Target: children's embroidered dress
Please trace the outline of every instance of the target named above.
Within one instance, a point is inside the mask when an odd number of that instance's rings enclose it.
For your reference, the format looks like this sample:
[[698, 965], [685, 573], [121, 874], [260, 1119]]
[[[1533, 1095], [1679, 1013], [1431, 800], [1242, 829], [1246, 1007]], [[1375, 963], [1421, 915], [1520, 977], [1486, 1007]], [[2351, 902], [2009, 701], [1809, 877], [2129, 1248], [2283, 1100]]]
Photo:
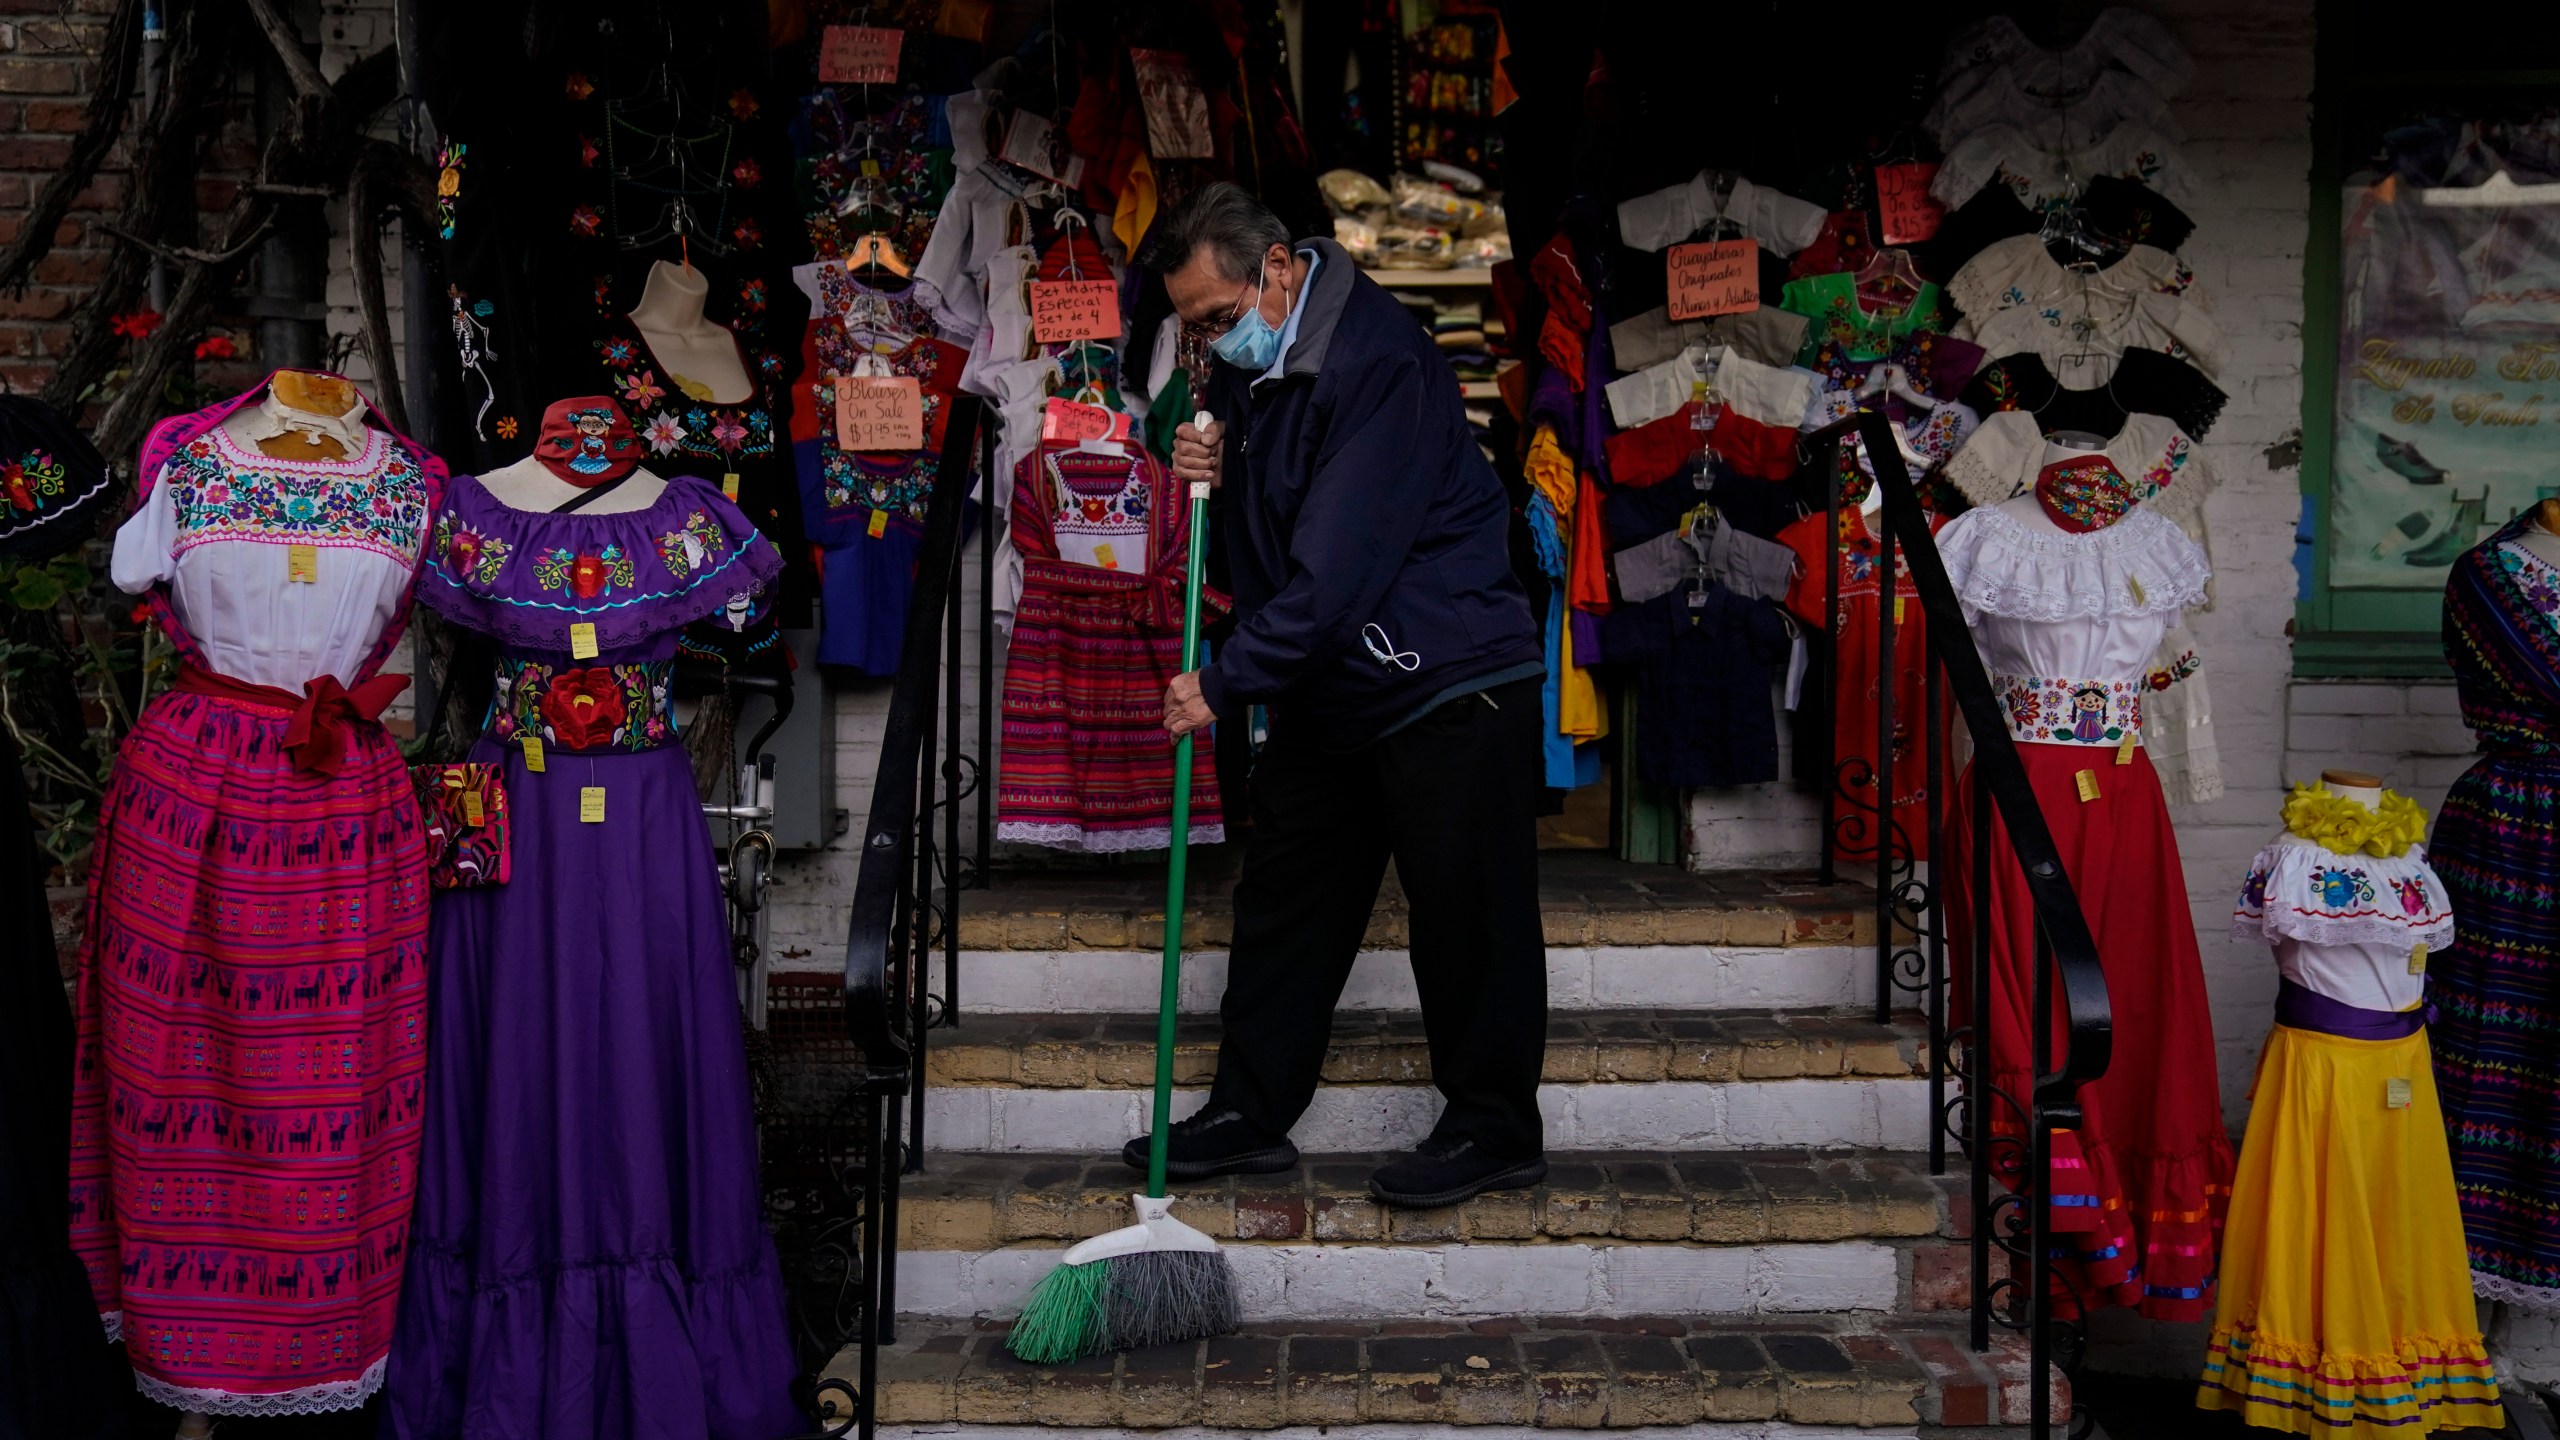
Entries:
[[383, 1434], [398, 1440], [527, 1435], [552, 1440], [767, 1440], [803, 1429], [787, 1394], [793, 1364], [777, 1257], [760, 1223], [755, 1131], [715, 860], [667, 695], [678, 630], [714, 612], [755, 608], [781, 566], [775, 551], [709, 481], [676, 477], [653, 504], [624, 514], [519, 512], [464, 476], [437, 525], [420, 595], [441, 616], [499, 641], [497, 696], [471, 761], [500, 764], [510, 794], [513, 874], [505, 885], [442, 892], [435, 911], [428, 1133]]
[[[2102, 529], [2085, 513], [2071, 515], [2084, 534], [2035, 528], [2004, 506], [1983, 506], [1946, 524], [1937, 543], [2105, 970], [2114, 1023], [2113, 1057], [2103, 1077], [2081, 1088], [2082, 1126], [2055, 1136], [2053, 1172], [2042, 1182], [2069, 1295], [2090, 1307], [2134, 1306], [2155, 1319], [2201, 1319], [2212, 1307], [2215, 1238], [2233, 1167], [2217, 1089], [2210, 1017], [2179, 855], [2160, 783], [2140, 742], [2147, 664], [2179, 611], [2202, 600], [2208, 569], [2203, 553], [2173, 522], [2138, 505]], [[1988, 1028], [1996, 1132], [2023, 1136], [2023, 1105], [2032, 1092], [2030, 987], [2035, 959], [2035, 915], [2004, 824], [1991, 822], [1990, 996], [1972, 996], [1963, 966], [1954, 990], [1959, 1022]], [[1957, 781], [1947, 825], [1953, 953], [1970, 953], [1973, 790], [1969, 774]], [[2130, 486], [2115, 485], [2108, 508], [2124, 503]]]
[[2252, 862], [2234, 916], [2233, 939], [2272, 946], [2282, 976], [2274, 1026], [2263, 1051], [2225, 1229], [2217, 1309], [2197, 1401], [2201, 1408], [2239, 1410], [2252, 1425], [2319, 1435], [2502, 1426], [2502, 1411], [2471, 1298], [2459, 1210], [2431, 1069], [2423, 997], [2426, 954], [2451, 942], [2456, 925], [2443, 888], [2416, 842], [2424, 821], [2413, 802], [2386, 794], [2378, 812], [2316, 787], [2301, 787], [2285, 807], [2288, 828]]
[[78, 986], [71, 1230], [109, 1334], [122, 1333], [141, 1390], [164, 1405], [222, 1415], [302, 1414], [359, 1407], [380, 1385], [408, 1234], [421, 1120], [428, 894], [425, 835], [401, 753], [374, 717], [405, 681], [376, 674], [404, 625], [417, 562], [444, 476], [440, 462], [355, 412], [330, 422], [349, 449], [340, 460], [273, 459], [235, 438], [222, 422], [265, 392], [260, 390], [156, 426], [141, 453], [139, 509], [117, 535], [112, 576], [149, 605], [182, 661], [174, 687], [149, 703], [123, 747], [100, 815]]
[[[1189, 522], [1183, 487], [1153, 454], [1140, 449], [1126, 459], [1044, 447], [1023, 460], [1013, 487], [1011, 536], [1027, 572], [1003, 683], [1003, 742], [997, 794], [998, 838], [1098, 853], [1169, 847], [1176, 749], [1162, 728], [1165, 689], [1179, 671]], [[1218, 783], [1209, 745], [1195, 745], [1190, 844], [1223, 842]], [[1204, 589], [1204, 615], [1224, 611], [1224, 598]]]
[[2447, 582], [2444, 637], [2465, 720], [2486, 754], [2454, 784], [2440, 813], [2431, 858], [2456, 907], [2457, 933], [2450, 951], [2430, 961], [2430, 997], [2440, 1010], [2430, 1034], [2477, 1294], [2544, 1313], [2560, 1313], [2560, 1044], [2560, 813], [2560, 575], [2518, 539], [2536, 521], [2528, 511], [2457, 561]]

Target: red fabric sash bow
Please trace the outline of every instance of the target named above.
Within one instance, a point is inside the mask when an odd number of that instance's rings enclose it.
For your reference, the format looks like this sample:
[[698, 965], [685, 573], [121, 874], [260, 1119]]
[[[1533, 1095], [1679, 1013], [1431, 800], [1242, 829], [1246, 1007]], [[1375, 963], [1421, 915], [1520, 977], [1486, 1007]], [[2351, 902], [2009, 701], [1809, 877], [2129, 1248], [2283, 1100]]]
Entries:
[[283, 746], [299, 770], [334, 777], [344, 760], [349, 727], [358, 722], [372, 722], [411, 681], [407, 675], [377, 675], [348, 691], [334, 675], [324, 675], [307, 683], [301, 696], [282, 688], [254, 684], [194, 666], [182, 666], [173, 687], [176, 692], [208, 696], [292, 713]]

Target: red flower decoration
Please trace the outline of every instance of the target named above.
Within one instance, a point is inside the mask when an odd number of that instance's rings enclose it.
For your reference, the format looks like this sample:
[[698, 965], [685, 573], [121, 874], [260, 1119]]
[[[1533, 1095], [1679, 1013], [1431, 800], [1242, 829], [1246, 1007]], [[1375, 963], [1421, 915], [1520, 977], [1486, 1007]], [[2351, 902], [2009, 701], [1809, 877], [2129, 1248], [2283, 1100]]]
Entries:
[[569, 217], [569, 224], [573, 234], [583, 237], [593, 237], [599, 233], [604, 219], [599, 210], [590, 205], [581, 205], [573, 208]]
[[468, 531], [458, 531], [452, 535], [448, 549], [451, 568], [458, 572], [469, 572], [481, 547], [481, 536]]
[[581, 555], [574, 560], [570, 568], [569, 577], [574, 594], [580, 598], [591, 598], [602, 590], [608, 577], [608, 567], [600, 557], [593, 555]]
[[195, 357], [200, 360], [209, 359], [231, 359], [236, 357], [237, 352], [235, 344], [229, 337], [221, 335], [211, 335], [197, 343], [194, 349]]
[[592, 137], [581, 136], [579, 140], [579, 162], [582, 168], [593, 168], [600, 156], [600, 148]]
[[578, 750], [609, 742], [626, 717], [626, 704], [621, 682], [608, 666], [568, 671], [557, 677], [541, 699], [541, 712], [557, 743], [568, 750]]
[[32, 488], [25, 482], [23, 465], [16, 461], [0, 463], [0, 490], [4, 490], [11, 505], [19, 511], [32, 513], [37, 507]]
[[759, 184], [762, 177], [761, 166], [755, 158], [751, 156], [742, 159], [732, 169], [732, 177], [741, 188], [751, 188]]
[[733, 229], [733, 239], [741, 249], [755, 249], [760, 246], [762, 238], [761, 226], [756, 220], [749, 218], [740, 221]]
[[138, 340], [145, 338], [155, 331], [162, 322], [163, 317], [159, 312], [143, 309], [112, 317], [110, 330], [118, 336]]
[[499, 438], [509, 440], [516, 438], [520, 431], [520, 424], [515, 416], [502, 416], [495, 423], [495, 429]]
[[729, 98], [728, 105], [735, 119], [741, 121], [751, 120], [760, 110], [760, 103], [750, 89], [740, 88]]
[[565, 79], [565, 92], [572, 101], [583, 101], [591, 96], [596, 88], [581, 72], [571, 72]]

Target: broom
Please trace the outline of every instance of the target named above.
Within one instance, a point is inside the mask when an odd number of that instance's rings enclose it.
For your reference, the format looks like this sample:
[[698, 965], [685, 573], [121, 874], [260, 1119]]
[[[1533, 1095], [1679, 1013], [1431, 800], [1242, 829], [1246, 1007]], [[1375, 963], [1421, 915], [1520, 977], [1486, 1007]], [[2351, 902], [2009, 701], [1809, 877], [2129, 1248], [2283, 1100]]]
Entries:
[[[1194, 743], [1190, 733], [1177, 741], [1148, 1176], [1146, 1193], [1133, 1197], [1139, 1223], [1081, 1242], [1038, 1284], [1008, 1336], [1007, 1345], [1018, 1358], [1034, 1364], [1061, 1364], [1100, 1353], [1203, 1338], [1237, 1330], [1240, 1316], [1233, 1277], [1214, 1239], [1171, 1216], [1166, 1191], [1167, 1147], [1177, 1011]], [[1181, 664], [1183, 674], [1197, 666], [1208, 483], [1191, 482]], [[1205, 431], [1212, 417], [1202, 410], [1193, 423]]]

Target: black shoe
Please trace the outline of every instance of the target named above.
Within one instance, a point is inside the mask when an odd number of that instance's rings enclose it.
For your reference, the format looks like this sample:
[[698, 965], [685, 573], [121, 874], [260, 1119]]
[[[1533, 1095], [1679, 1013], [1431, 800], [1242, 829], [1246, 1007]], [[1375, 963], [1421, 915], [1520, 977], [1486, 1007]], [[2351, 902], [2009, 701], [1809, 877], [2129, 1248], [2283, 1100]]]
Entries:
[[[1167, 1176], [1188, 1181], [1233, 1173], [1270, 1173], [1292, 1169], [1299, 1161], [1299, 1151], [1285, 1135], [1276, 1138], [1232, 1109], [1210, 1109], [1173, 1123], [1167, 1141]], [[1144, 1172], [1150, 1165], [1150, 1136], [1141, 1135], [1125, 1143], [1121, 1157], [1129, 1167]]]
[[1542, 1154], [1522, 1160], [1498, 1159], [1469, 1140], [1431, 1137], [1418, 1146], [1415, 1153], [1384, 1165], [1371, 1176], [1368, 1188], [1373, 1198], [1385, 1204], [1406, 1208], [1428, 1208], [1454, 1205], [1486, 1191], [1527, 1188], [1545, 1179], [1549, 1166]]

